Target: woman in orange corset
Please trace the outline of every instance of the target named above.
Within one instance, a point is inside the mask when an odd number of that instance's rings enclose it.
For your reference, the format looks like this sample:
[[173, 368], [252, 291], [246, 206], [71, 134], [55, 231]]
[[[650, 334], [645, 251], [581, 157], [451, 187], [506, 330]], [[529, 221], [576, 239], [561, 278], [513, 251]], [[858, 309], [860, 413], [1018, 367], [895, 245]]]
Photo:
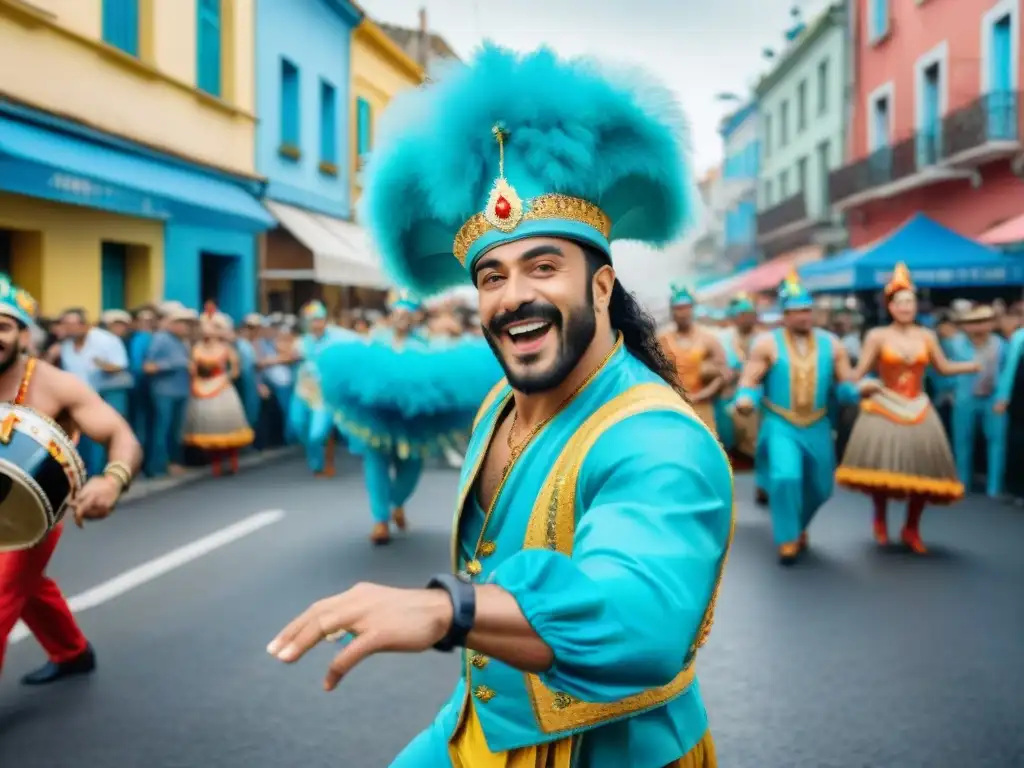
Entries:
[[233, 382], [240, 372], [237, 354], [226, 340], [231, 334], [230, 321], [222, 315], [203, 319], [201, 325], [201, 340], [193, 346], [192, 356], [193, 378], [191, 396], [186, 413], [184, 443], [207, 451], [210, 455], [214, 474], [220, 476], [226, 460], [232, 473], [237, 472], [239, 450], [253, 443], [254, 433], [246, 419], [244, 408]]
[[877, 371], [878, 381], [862, 388], [861, 408], [836, 477], [836, 483], [871, 495], [874, 507], [874, 537], [880, 545], [888, 544], [887, 507], [889, 499], [907, 499], [907, 518], [901, 534], [902, 543], [918, 554], [927, 553], [918, 529], [925, 504], [947, 504], [960, 500], [965, 490], [958, 477], [950, 446], [939, 417], [923, 389], [924, 373], [930, 364], [943, 376], [976, 372], [977, 364], [948, 361], [933, 332], [916, 324], [917, 304], [915, 290], [906, 267], [899, 263], [884, 293], [892, 323], [868, 333], [853, 378], [857, 382], [870, 371]]
[[706, 425], [716, 434], [714, 407], [714, 398], [724, 385], [728, 365], [724, 347], [713, 332], [694, 323], [694, 299], [686, 288], [673, 285], [671, 300], [672, 317], [676, 328], [663, 334], [659, 339], [664, 350], [670, 354], [675, 362], [678, 376], [695, 410]]

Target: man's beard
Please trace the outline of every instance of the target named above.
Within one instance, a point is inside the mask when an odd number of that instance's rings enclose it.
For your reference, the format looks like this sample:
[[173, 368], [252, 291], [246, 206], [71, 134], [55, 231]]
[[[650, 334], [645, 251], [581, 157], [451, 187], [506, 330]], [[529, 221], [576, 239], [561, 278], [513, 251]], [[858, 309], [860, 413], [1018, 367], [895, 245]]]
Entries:
[[5, 373], [19, 361], [21, 354], [21, 346], [19, 342], [15, 342], [10, 348], [4, 348], [0, 347], [0, 375]]
[[[513, 389], [528, 395], [549, 391], [561, 385], [577, 366], [589, 347], [596, 333], [596, 316], [594, 310], [592, 291], [588, 283], [587, 295], [584, 302], [568, 311], [568, 319], [552, 305], [533, 302], [520, 306], [515, 311], [498, 314], [484, 329], [484, 335], [505, 373], [507, 380]], [[542, 371], [518, 373], [512, 370], [502, 354], [497, 340], [509, 324], [530, 319], [539, 319], [552, 324], [559, 341], [557, 357], [550, 367]], [[527, 366], [536, 355], [525, 356], [524, 362]]]

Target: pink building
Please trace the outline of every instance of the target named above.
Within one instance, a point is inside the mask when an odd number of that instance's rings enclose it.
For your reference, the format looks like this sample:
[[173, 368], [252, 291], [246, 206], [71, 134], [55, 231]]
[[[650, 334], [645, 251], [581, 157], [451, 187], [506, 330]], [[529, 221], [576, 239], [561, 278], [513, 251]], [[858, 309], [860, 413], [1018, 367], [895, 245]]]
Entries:
[[1024, 213], [1024, 160], [1020, 95], [1021, 69], [1021, 0], [850, 0], [851, 67], [850, 142], [847, 164], [830, 175], [829, 192], [832, 205], [846, 213], [852, 246], [860, 246], [886, 235], [918, 211], [966, 235], [977, 238], [996, 225]]

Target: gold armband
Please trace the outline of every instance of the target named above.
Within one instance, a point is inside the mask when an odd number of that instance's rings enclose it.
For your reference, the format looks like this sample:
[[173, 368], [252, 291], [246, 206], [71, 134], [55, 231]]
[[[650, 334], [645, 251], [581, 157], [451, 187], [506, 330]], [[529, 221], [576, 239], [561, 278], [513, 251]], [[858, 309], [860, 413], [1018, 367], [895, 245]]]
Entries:
[[122, 485], [121, 492], [124, 493], [129, 489], [132, 481], [132, 473], [130, 468], [123, 462], [111, 462], [104, 468], [103, 475], [117, 480]]

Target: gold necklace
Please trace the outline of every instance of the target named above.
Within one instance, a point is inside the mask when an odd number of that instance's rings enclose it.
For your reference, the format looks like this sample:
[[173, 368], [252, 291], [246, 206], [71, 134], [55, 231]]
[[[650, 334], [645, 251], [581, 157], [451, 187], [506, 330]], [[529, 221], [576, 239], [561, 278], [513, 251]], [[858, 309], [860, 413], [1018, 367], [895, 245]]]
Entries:
[[526, 437], [516, 445], [512, 437], [518, 421], [518, 410], [514, 411], [511, 425], [508, 432], [506, 441], [510, 454], [505, 471], [507, 473], [512, 464], [522, 453], [536, 435], [575, 398], [578, 393], [589, 384], [596, 375], [606, 364], [618, 347], [617, 342], [596, 367], [591, 371], [574, 391], [560, 403], [558, 407], [546, 418], [534, 427]]

